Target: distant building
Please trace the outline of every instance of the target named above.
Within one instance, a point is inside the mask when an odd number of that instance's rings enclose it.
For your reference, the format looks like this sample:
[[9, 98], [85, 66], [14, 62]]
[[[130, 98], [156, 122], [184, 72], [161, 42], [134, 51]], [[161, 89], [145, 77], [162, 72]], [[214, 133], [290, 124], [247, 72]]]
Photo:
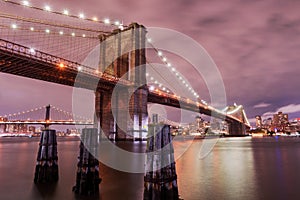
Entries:
[[28, 128], [28, 132], [31, 133], [35, 133], [36, 131], [36, 127], [34, 126], [29, 126]]
[[283, 132], [284, 132], [286, 127], [287, 127], [289, 123], [288, 118], [288, 114], [285, 114], [281, 112], [277, 112], [279, 113], [273, 115], [273, 119], [272, 128], [276, 133], [276, 131]]
[[[0, 127], [0, 133], [4, 133], [8, 131], [6, 131], [7, 127], [6, 124], [1, 124]], [[0, 121], [4, 122], [7, 121], [7, 118], [3, 117], [0, 117]]]
[[255, 117], [256, 121], [256, 128], [260, 128], [258, 129], [262, 128], [262, 119], [260, 115], [258, 115]]
[[263, 123], [262, 127], [267, 130], [271, 131], [272, 130], [271, 127], [273, 123], [273, 122], [272, 118], [266, 118], [268, 119], [264, 119], [263, 122]]

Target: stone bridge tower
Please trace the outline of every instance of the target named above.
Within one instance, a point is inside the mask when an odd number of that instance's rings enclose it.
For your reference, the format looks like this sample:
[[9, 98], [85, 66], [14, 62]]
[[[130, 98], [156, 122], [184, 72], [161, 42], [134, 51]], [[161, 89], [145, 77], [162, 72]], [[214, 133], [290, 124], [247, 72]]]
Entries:
[[123, 30], [115, 30], [111, 35], [100, 35], [100, 61], [98, 69], [100, 71], [105, 75], [111, 75], [120, 78], [120, 80], [129, 83], [124, 85], [120, 84], [110, 86], [107, 90], [99, 89], [102, 87], [98, 87], [95, 94], [95, 106], [97, 119], [102, 131], [102, 134], [114, 136], [116, 140], [133, 139], [140, 139], [147, 134], [147, 127], [148, 119], [147, 106], [148, 90], [146, 84], [146, 61], [145, 40], [146, 30], [144, 26], [134, 23]]

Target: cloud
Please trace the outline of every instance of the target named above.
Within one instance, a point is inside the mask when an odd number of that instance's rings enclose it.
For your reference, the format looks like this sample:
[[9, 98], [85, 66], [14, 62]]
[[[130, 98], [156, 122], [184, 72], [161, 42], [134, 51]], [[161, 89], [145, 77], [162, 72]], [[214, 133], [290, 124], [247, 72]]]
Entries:
[[282, 107], [278, 109], [277, 110], [276, 112], [282, 111], [281, 112], [289, 114], [292, 113], [300, 112], [300, 104], [289, 104], [291, 105], [287, 105]]
[[257, 104], [252, 107], [254, 108], [263, 108], [268, 107], [272, 104], [262, 102], [262, 103]]
[[300, 104], [291, 104], [278, 108], [275, 112], [269, 111], [271, 112], [267, 112], [262, 115], [263, 118], [266, 118], [273, 117], [273, 115], [279, 112], [284, 112], [282, 113], [290, 114], [299, 112], [300, 114]]

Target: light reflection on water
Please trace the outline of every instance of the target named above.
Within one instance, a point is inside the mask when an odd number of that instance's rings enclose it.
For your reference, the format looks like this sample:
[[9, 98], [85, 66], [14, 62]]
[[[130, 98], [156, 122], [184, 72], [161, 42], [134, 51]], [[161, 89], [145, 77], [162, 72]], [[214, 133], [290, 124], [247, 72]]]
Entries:
[[[200, 150], [204, 140], [195, 140], [186, 151], [176, 162], [176, 166], [178, 177], [179, 194], [184, 200], [213, 199], [276, 199], [299, 199], [298, 189], [300, 184], [299, 176], [300, 162], [300, 138], [221, 138], [211, 152], [203, 159], [199, 159]], [[72, 192], [72, 187], [75, 183], [76, 166], [79, 147], [79, 141], [58, 141], [59, 161], [59, 172], [60, 178], [57, 184], [50, 187], [46, 185], [37, 187], [33, 182], [34, 170], [38, 145], [38, 139], [16, 139], [0, 138], [0, 199], [82, 199], [75, 196]], [[143, 174], [132, 174], [116, 171], [101, 164], [100, 175], [103, 180], [100, 186], [100, 197], [88, 199], [102, 199], [106, 200], [121, 199], [142, 199], [143, 191]], [[121, 144], [124, 148], [141, 150], [145, 148], [145, 143], [141, 142], [130, 143], [122, 142]], [[185, 147], [188, 141], [182, 140], [174, 142], [175, 156]]]

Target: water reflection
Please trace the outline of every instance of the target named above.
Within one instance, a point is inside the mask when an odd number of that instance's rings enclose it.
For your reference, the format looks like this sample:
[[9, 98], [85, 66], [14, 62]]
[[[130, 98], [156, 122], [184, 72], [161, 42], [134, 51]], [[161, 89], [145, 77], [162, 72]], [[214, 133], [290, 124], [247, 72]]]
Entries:
[[[176, 162], [177, 177], [180, 197], [186, 200], [211, 199], [245, 199], [249, 200], [264, 199], [300, 199], [299, 190], [300, 181], [298, 177], [300, 166], [300, 138], [277, 138], [259, 138], [255, 139], [247, 138], [221, 138], [205, 159], [199, 159], [199, 153], [203, 140], [195, 140]], [[35, 165], [38, 146], [38, 140], [18, 141], [14, 140], [4, 141], [1, 137], [0, 142], [0, 199], [64, 199], [82, 199], [72, 193], [72, 188], [75, 184], [77, 159], [79, 147], [79, 141], [58, 141], [58, 147], [59, 181], [52, 188], [38, 187], [33, 183]], [[144, 173], [135, 174], [118, 171], [101, 164], [100, 169], [100, 176], [102, 180], [100, 187], [100, 196], [89, 199], [111, 200], [128, 199], [138, 200], [143, 199], [144, 179]], [[125, 149], [131, 147], [142, 151], [145, 147], [145, 143], [141, 142], [131, 143], [121, 142]], [[176, 156], [177, 150], [185, 146], [185, 140], [173, 142]]]

